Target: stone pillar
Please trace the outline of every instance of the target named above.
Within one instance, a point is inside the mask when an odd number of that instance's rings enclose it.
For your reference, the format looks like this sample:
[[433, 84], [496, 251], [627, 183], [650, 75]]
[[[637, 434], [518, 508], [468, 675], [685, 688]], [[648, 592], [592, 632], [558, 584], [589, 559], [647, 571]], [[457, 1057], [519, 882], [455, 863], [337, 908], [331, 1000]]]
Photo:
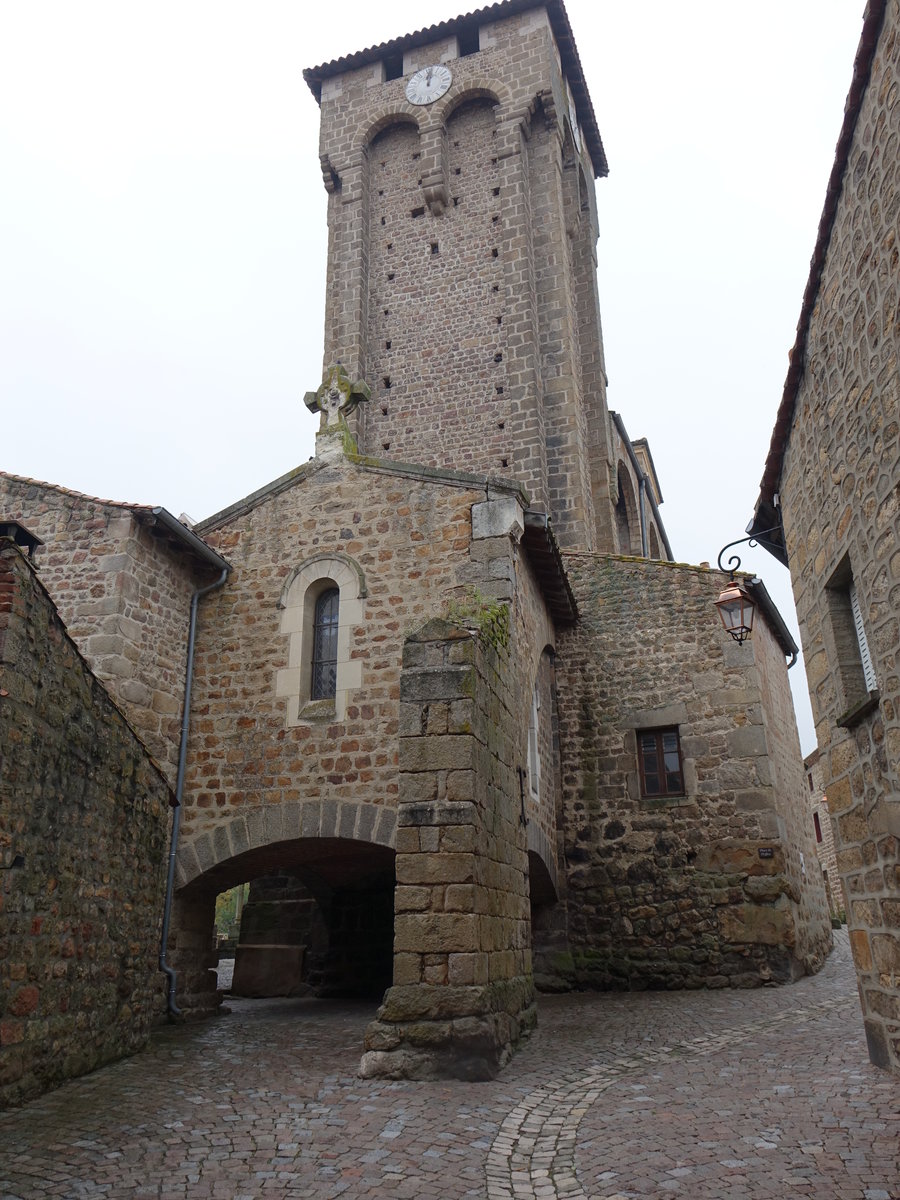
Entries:
[[301, 995], [305, 990], [302, 980], [304, 959], [316, 905], [314, 899], [296, 877], [273, 871], [251, 882], [249, 898], [243, 912], [231, 991], [233, 995], [255, 997]]
[[368, 1028], [361, 1072], [366, 1077], [487, 1079], [494, 1077], [535, 1021], [530, 945], [526, 839], [514, 757], [516, 731], [506, 694], [505, 653], [476, 632], [433, 619], [405, 643], [401, 681], [400, 776], [396, 864], [394, 979], [375, 1020]]
[[215, 945], [215, 906], [216, 892], [187, 895], [175, 894], [167, 957], [169, 965], [176, 971], [176, 1001], [183, 1017], [193, 1020], [213, 1015], [218, 1011], [220, 999], [217, 989], [217, 972], [218, 955]]

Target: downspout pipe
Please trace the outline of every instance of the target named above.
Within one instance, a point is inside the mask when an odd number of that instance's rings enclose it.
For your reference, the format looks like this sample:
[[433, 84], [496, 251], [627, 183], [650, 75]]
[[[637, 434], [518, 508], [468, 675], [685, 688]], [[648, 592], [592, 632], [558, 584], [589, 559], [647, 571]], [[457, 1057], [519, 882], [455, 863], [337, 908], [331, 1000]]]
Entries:
[[182, 1014], [176, 1003], [176, 972], [167, 962], [166, 956], [173, 901], [177, 851], [181, 819], [183, 790], [190, 720], [190, 712], [194, 659], [199, 602], [203, 597], [224, 584], [231, 568], [226, 565], [217, 580], [205, 587], [196, 589], [191, 600], [185, 684], [178, 764], [175, 793], [175, 803], [171, 835], [165, 901], [160, 939], [159, 968], [167, 977], [167, 1014], [172, 1020]]

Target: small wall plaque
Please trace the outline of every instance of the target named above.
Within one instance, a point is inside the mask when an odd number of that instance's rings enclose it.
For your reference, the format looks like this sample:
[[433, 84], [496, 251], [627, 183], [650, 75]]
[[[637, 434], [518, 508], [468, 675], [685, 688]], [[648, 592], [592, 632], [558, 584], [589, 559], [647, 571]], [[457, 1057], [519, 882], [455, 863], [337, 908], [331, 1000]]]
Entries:
[[759, 859], [770, 859], [774, 857], [774, 848], [770, 847], [760, 847], [758, 850]]

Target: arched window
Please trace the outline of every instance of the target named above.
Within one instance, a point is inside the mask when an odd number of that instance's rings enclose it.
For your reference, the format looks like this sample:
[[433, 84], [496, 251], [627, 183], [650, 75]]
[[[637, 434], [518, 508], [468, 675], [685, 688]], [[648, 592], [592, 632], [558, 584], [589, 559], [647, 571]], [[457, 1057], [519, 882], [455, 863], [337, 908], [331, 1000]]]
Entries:
[[367, 594], [364, 575], [358, 564], [345, 555], [337, 553], [316, 554], [290, 572], [283, 586], [280, 602], [281, 611], [280, 632], [288, 638], [287, 665], [276, 669], [276, 694], [286, 700], [287, 727], [305, 724], [309, 721], [343, 720], [349, 695], [362, 685], [362, 659], [353, 655], [355, 629], [362, 625], [364, 613], [363, 601]]
[[313, 628], [312, 671], [310, 694], [312, 700], [334, 699], [336, 690], [338, 638], [339, 588], [329, 588], [316, 599]]

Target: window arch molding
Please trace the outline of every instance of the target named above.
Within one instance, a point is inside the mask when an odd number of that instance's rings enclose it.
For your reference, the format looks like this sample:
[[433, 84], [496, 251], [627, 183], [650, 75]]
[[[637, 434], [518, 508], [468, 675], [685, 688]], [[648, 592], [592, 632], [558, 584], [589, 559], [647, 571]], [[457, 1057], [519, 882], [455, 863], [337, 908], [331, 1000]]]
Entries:
[[[351, 658], [351, 630], [363, 620], [363, 601], [367, 594], [365, 575], [359, 565], [347, 555], [336, 553], [314, 555], [292, 570], [285, 581], [278, 605], [281, 610], [280, 632], [288, 641], [288, 666], [277, 671], [275, 692], [287, 705], [286, 722], [289, 727], [306, 724], [318, 719], [343, 720], [346, 710], [348, 693], [361, 686], [362, 660]], [[334, 698], [311, 699], [315, 612], [318, 599], [331, 588], [338, 591], [337, 657]]]

